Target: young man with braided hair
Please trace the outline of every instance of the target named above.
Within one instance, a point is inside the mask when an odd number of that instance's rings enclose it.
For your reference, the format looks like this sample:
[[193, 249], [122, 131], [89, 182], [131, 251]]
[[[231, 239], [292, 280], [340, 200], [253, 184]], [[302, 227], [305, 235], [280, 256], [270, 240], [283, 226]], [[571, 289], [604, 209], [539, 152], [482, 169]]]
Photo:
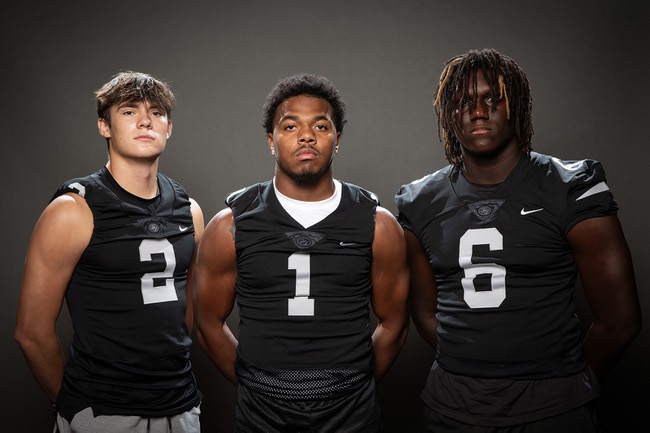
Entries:
[[[189, 197], [182, 186], [158, 171], [159, 161], [172, 131], [171, 113], [176, 98], [167, 84], [147, 74], [127, 71], [117, 74], [96, 92], [99, 134], [107, 140], [109, 159], [106, 165], [93, 174], [67, 181], [57, 191], [37, 222], [27, 254], [17, 317], [16, 337], [35, 378], [57, 409], [55, 433], [200, 433], [199, 406], [202, 398], [193, 375], [189, 358], [191, 325], [193, 321], [190, 273], [196, 244], [203, 230], [203, 217], [199, 205]], [[67, 363], [56, 331], [56, 323], [64, 297], [67, 301], [74, 332]]]
[[[197, 329], [200, 343], [223, 374], [237, 386], [235, 432], [274, 432], [367, 433], [381, 431], [381, 420], [374, 384], [386, 374], [405, 341], [408, 327], [406, 247], [402, 229], [390, 212], [380, 207], [374, 194], [357, 186], [333, 178], [332, 167], [345, 121], [345, 106], [335, 86], [323, 76], [299, 75], [281, 80], [267, 97], [263, 124], [275, 166], [275, 178], [232, 193], [226, 199], [227, 208], [218, 213], [207, 226], [198, 250], [195, 282]], [[230, 314], [236, 299], [239, 309], [239, 334], [236, 340], [225, 321]], [[379, 323], [373, 329], [369, 314], [370, 305]]]
[[[396, 195], [399, 219], [405, 229], [411, 276], [411, 315], [420, 334], [436, 351], [436, 358], [421, 396], [424, 404], [421, 432], [598, 432], [592, 404], [598, 395], [597, 377], [605, 374], [640, 330], [641, 316], [630, 253], [616, 214], [617, 208], [600, 163], [592, 160], [566, 161], [531, 151], [531, 139], [533, 134], [530, 91], [526, 75], [512, 59], [490, 48], [454, 57], [447, 62], [434, 95], [434, 104], [449, 166], [402, 187]], [[579, 275], [594, 320], [583, 340], [573, 302], [574, 285]]]

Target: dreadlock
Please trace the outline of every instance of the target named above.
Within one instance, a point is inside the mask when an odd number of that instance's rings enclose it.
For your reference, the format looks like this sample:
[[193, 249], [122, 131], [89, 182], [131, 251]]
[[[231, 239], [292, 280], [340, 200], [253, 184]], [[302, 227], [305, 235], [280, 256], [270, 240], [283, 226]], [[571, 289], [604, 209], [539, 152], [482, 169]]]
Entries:
[[447, 61], [440, 77], [434, 97], [433, 103], [437, 116], [438, 134], [440, 139], [444, 141], [446, 158], [457, 170], [462, 164], [462, 155], [459, 142], [454, 132], [454, 113], [458, 99], [468, 99], [470, 83], [473, 83], [474, 95], [477, 91], [477, 72], [481, 70], [490, 88], [494, 100], [505, 98], [507, 120], [514, 114], [514, 125], [519, 147], [528, 154], [532, 149], [531, 141], [533, 133], [532, 118], [532, 101], [528, 79], [523, 71], [511, 58], [501, 54], [493, 49], [484, 49], [480, 51], [472, 50], [465, 54], [454, 57]]

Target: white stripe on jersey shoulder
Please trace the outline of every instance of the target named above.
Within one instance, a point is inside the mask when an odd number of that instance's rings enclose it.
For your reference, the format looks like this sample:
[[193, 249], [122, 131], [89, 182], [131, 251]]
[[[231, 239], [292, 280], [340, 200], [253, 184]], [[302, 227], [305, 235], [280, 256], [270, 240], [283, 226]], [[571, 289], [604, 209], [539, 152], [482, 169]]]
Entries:
[[426, 181], [434, 178], [441, 173], [449, 168], [450, 167], [445, 167], [443, 168], [438, 170], [432, 173], [424, 175], [424, 176], [418, 179], [411, 182], [410, 184], [415, 185]]
[[242, 192], [247, 188], [245, 187], [231, 193], [227, 196], [225, 201], [227, 202], [228, 201], [234, 196]]
[[584, 160], [569, 161], [565, 161], [560, 159], [556, 157], [551, 157], [551, 161], [552, 160], [559, 165], [570, 171], [574, 171], [581, 167], [583, 165], [584, 161]]
[[78, 182], [74, 182], [67, 186], [71, 189], [74, 189], [78, 191], [78, 195], [79, 195], [83, 198], [85, 198], [85, 187], [79, 183]]
[[579, 197], [575, 200], [578, 201], [588, 197], [605, 191], [609, 191], [609, 187], [607, 185], [604, 181], [601, 181], [601, 182], [592, 187], [584, 193]]

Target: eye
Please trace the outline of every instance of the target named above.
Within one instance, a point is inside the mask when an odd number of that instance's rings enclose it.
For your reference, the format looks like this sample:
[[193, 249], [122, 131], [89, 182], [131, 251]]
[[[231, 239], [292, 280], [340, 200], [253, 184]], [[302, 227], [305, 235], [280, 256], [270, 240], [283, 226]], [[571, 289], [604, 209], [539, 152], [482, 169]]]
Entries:
[[292, 124], [286, 124], [283, 129], [289, 131], [293, 131], [297, 128], [296, 125]]
[[324, 124], [319, 124], [314, 127], [318, 130], [323, 131], [324, 131], [328, 130], [328, 126]]
[[151, 112], [151, 115], [158, 117], [164, 116], [164, 113], [162, 111], [158, 110], [155, 110]]

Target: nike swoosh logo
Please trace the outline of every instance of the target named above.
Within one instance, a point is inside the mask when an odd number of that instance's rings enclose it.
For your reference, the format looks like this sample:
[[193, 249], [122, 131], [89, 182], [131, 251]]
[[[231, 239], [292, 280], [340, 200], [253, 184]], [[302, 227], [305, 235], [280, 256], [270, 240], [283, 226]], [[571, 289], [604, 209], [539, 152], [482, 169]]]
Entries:
[[537, 212], [544, 210], [542, 209], [544, 208], [535, 209], [527, 211], [523, 207], [520, 212], [521, 215], [523, 216]]
[[340, 246], [345, 247], [354, 246], [358, 245], [358, 243], [350, 242], [340, 242]]
[[182, 232], [184, 232], [190, 228], [188, 227], [184, 227], [180, 225], [179, 226], [179, 230]]

